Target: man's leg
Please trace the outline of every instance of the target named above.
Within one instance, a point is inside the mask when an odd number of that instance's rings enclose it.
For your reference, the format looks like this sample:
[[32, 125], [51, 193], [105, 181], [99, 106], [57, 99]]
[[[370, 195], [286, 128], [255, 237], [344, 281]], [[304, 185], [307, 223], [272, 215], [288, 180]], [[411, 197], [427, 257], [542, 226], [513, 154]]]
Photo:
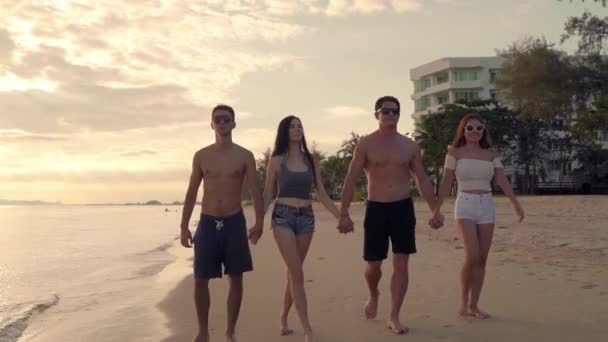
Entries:
[[391, 309], [390, 318], [388, 324], [389, 328], [394, 332], [398, 334], [406, 333], [409, 329], [408, 327], [402, 325], [399, 318], [402, 305], [408, 288], [409, 278], [408, 271], [409, 255], [407, 254], [395, 253], [393, 257], [393, 274], [391, 280]]
[[379, 284], [382, 275], [381, 266], [383, 261], [368, 261], [365, 272], [365, 277], [367, 284], [369, 292], [369, 297], [367, 302], [365, 306], [365, 315], [367, 319], [374, 319], [377, 315], [379, 296], [378, 284]]
[[199, 330], [197, 337], [195, 338], [195, 342], [205, 342], [209, 341], [208, 320], [210, 304], [210, 296], [208, 284], [210, 280], [204, 279], [195, 278], [195, 286], [194, 290], [195, 304], [197, 314]]
[[235, 341], [235, 330], [240, 310], [243, 294], [243, 274], [230, 274], [229, 277], [229, 293], [227, 301], [227, 306], [228, 318], [226, 334], [227, 341]]

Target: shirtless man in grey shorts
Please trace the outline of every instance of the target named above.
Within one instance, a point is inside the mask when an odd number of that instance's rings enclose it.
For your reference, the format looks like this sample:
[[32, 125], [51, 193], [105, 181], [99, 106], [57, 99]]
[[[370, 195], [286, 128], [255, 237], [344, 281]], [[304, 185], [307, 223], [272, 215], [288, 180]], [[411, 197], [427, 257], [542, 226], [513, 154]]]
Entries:
[[[181, 225], [181, 245], [190, 248], [194, 245], [194, 272], [195, 282], [194, 295], [199, 327], [199, 332], [194, 342], [209, 342], [208, 322], [210, 302], [209, 279], [222, 277], [222, 263], [229, 278], [228, 315], [226, 341], [232, 342], [236, 341], [235, 330], [243, 294], [243, 273], [254, 270], [248, 242], [248, 237], [254, 245], [262, 235], [263, 221], [263, 204], [261, 192], [257, 182], [255, 159], [250, 151], [232, 142], [231, 133], [235, 126], [235, 112], [230, 106], [218, 105], [213, 109], [211, 125], [215, 132], [216, 142], [194, 153], [192, 172], [184, 204]], [[242, 199], [242, 187], [245, 179], [248, 183], [256, 214], [255, 225], [247, 233], [246, 224], [241, 205]], [[201, 218], [193, 239], [188, 225], [196, 200], [199, 187], [204, 178]]]

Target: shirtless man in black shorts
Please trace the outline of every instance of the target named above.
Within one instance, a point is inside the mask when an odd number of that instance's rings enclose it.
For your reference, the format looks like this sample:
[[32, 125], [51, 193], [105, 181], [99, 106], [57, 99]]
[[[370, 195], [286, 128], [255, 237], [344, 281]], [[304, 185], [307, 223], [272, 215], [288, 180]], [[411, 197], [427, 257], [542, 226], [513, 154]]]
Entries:
[[[436, 205], [436, 199], [432, 186], [425, 173], [422, 163], [420, 147], [413, 141], [396, 130], [400, 115], [400, 104], [397, 98], [386, 96], [377, 100], [375, 107], [375, 116], [379, 124], [379, 129], [360, 140], [356, 147], [342, 191], [341, 212], [338, 228], [344, 233], [353, 230], [353, 224], [348, 211], [352, 199], [354, 184], [364, 169], [368, 185], [367, 190], [368, 196], [364, 224], [364, 259], [367, 263], [365, 276], [369, 290], [369, 298], [365, 307], [365, 314], [368, 319], [374, 319], [377, 314], [379, 293], [378, 286], [382, 273], [381, 269], [382, 261], [387, 258], [389, 242], [391, 240], [393, 255], [393, 273], [391, 281], [391, 314], [386, 326], [397, 334], [405, 334], [409, 328], [401, 323], [399, 317], [400, 311], [408, 286], [408, 265], [409, 255], [416, 252], [415, 235], [416, 221], [413, 204], [410, 194], [409, 178], [411, 173], [422, 196], [433, 212]], [[443, 217], [439, 214], [428, 222], [434, 228], [439, 228], [443, 223]]]

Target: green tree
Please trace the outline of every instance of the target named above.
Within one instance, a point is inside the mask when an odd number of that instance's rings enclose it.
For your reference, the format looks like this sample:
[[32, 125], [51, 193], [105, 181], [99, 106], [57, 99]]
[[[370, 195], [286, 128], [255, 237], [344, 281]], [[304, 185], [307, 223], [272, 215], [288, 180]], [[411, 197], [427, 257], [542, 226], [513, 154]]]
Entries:
[[[608, 3], [608, 0], [593, 0], [593, 2], [600, 3], [604, 7], [606, 7]], [[580, 0], [583, 2], [585, 2], [585, 0]], [[570, 2], [573, 2], [573, 0], [570, 0]], [[561, 1], [563, 0], [559, 0]]]
[[438, 112], [423, 116], [417, 123], [415, 133], [415, 139], [423, 151], [423, 164], [436, 185], [438, 185], [442, 172], [448, 145], [452, 143], [455, 137], [456, 130], [461, 119], [467, 114], [474, 112], [480, 115], [487, 124], [489, 133], [494, 147], [504, 153], [509, 152], [508, 148], [516, 132], [517, 123], [513, 112], [506, 107], [500, 105], [492, 100], [478, 100], [469, 102], [460, 102], [456, 104], [448, 104], [442, 107]]
[[539, 118], [549, 121], [556, 117], [567, 118], [572, 114], [572, 99], [575, 93], [574, 88], [574, 68], [568, 60], [566, 54], [560, 51], [553, 49], [553, 45], [549, 43], [543, 38], [533, 38], [529, 37], [516, 42], [506, 49], [499, 51], [499, 55], [506, 58], [498, 75], [496, 83], [500, 101], [514, 107], [520, 116], [534, 118]]

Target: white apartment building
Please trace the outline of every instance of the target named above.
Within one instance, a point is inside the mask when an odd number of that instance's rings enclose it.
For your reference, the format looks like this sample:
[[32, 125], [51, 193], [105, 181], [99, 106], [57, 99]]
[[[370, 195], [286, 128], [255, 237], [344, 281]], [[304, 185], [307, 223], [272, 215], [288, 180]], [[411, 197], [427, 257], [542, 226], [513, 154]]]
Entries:
[[[411, 117], [417, 122], [421, 116], [437, 111], [442, 104], [453, 103], [459, 100], [484, 99], [496, 99], [495, 79], [498, 71], [506, 59], [502, 57], [496, 56], [494, 57], [472, 57], [442, 58], [414, 68], [410, 70], [410, 78], [414, 84], [414, 92], [411, 97], [414, 102], [414, 112]], [[558, 142], [549, 144], [546, 156], [542, 163], [542, 176], [538, 176], [540, 182], [567, 182], [573, 180], [570, 176], [571, 171], [578, 167], [576, 161], [572, 160], [572, 152], [567, 153], [566, 158]], [[522, 171], [509, 164], [505, 171], [513, 183], [515, 174]], [[599, 137], [604, 148], [608, 148], [608, 136]], [[557, 136], [563, 136], [564, 130], [556, 127]]]
[[410, 77], [414, 84], [415, 91], [411, 98], [414, 102], [415, 112], [411, 115], [415, 121], [422, 115], [435, 111], [443, 104], [455, 102], [462, 99], [470, 100], [475, 98], [484, 99], [490, 99], [496, 96], [494, 82], [497, 71], [505, 60], [503, 57], [463, 57], [459, 58], [443, 58], [417, 67], [410, 70]]

